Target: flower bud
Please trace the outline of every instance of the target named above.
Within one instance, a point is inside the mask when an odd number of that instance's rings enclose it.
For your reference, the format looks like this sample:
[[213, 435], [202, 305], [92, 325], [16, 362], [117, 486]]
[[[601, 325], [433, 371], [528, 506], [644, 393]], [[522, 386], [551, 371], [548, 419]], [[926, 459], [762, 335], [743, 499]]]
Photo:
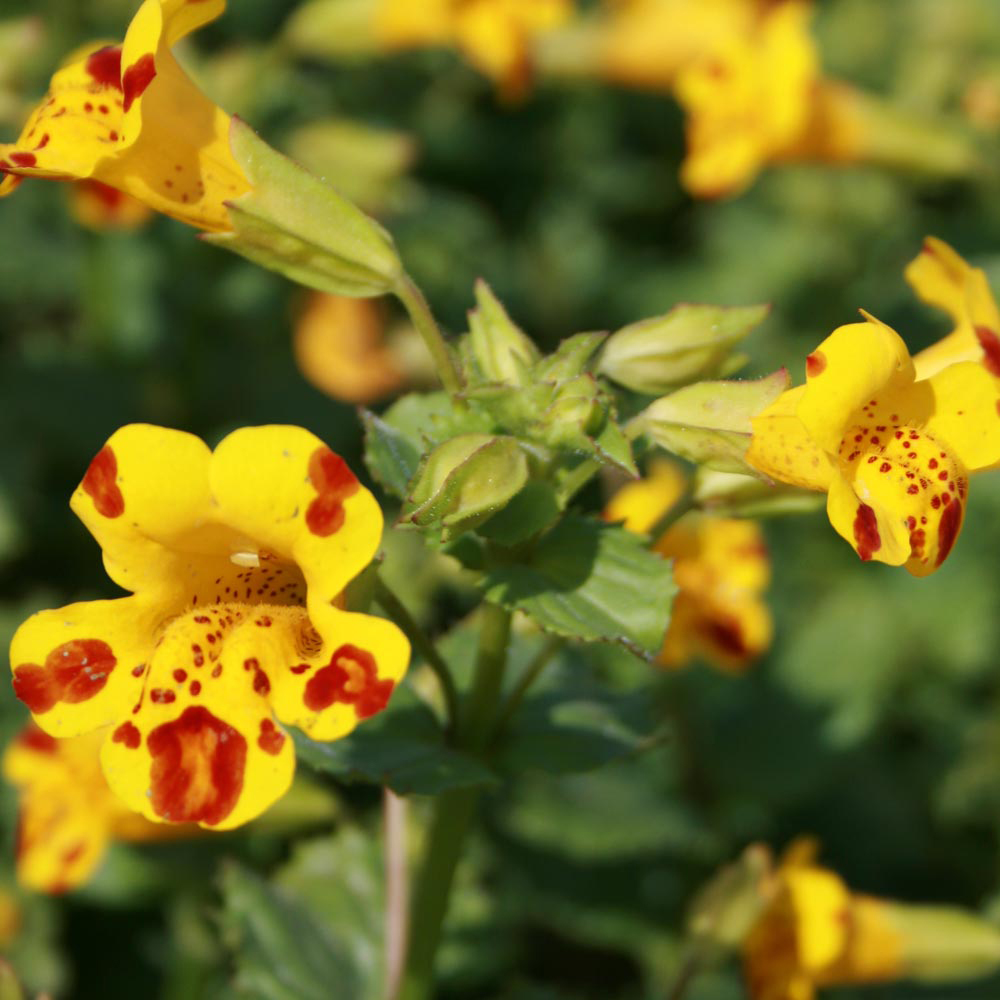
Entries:
[[443, 538], [471, 529], [502, 509], [528, 481], [528, 463], [524, 452], [514, 437], [468, 434], [450, 439], [437, 447], [426, 458], [415, 478], [415, 483], [400, 520], [423, 528], [440, 529]]
[[331, 187], [267, 145], [242, 121], [233, 117], [229, 141], [234, 156], [252, 186], [248, 193], [226, 204], [233, 231], [204, 235], [206, 241], [225, 247], [262, 266], [278, 272], [303, 285], [331, 293], [361, 297], [381, 295], [394, 288], [403, 270], [389, 233]]
[[792, 513], [805, 513], [819, 509], [826, 503], [823, 494], [783, 484], [769, 484], [756, 477], [740, 473], [723, 472], [707, 468], [698, 468], [694, 478], [693, 497], [698, 507], [714, 514], [741, 517], [759, 517]]
[[728, 308], [705, 305], [682, 304], [675, 307], [665, 315], [631, 324], [614, 333], [605, 344], [598, 372], [636, 392], [657, 396], [675, 386], [718, 373], [734, 345], [748, 335], [766, 316], [769, 310], [767, 305]]
[[476, 282], [475, 291], [477, 308], [469, 312], [469, 349], [480, 376], [485, 381], [521, 386], [527, 385], [531, 377], [528, 369], [541, 358], [537, 347], [512, 321], [487, 284], [480, 279]]

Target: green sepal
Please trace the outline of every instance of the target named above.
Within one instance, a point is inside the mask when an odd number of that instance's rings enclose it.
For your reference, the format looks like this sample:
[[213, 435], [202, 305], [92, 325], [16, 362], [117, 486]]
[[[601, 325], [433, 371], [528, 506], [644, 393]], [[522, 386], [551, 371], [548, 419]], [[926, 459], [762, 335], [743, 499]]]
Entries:
[[230, 145], [235, 158], [252, 186], [250, 192], [226, 203], [233, 231], [206, 234], [201, 238], [237, 253], [300, 284], [329, 293], [360, 297], [378, 296], [395, 288], [403, 270], [390, 235], [376, 222], [324, 182], [265, 143], [242, 121], [234, 116], [230, 129]]
[[744, 459], [751, 437], [751, 419], [789, 387], [788, 372], [783, 368], [758, 380], [703, 382], [688, 386], [656, 401], [636, 418], [637, 423], [657, 446], [698, 464], [722, 471], [758, 474]]
[[[478, 279], [475, 286], [477, 308], [468, 312], [469, 334], [467, 344], [468, 362], [466, 383], [472, 385], [481, 382], [521, 386], [529, 384], [531, 367], [539, 361], [540, 355], [536, 346], [512, 321], [504, 308], [484, 280]], [[476, 378], [471, 378], [468, 368], [474, 366]]]
[[478, 527], [477, 533], [495, 543], [507, 547], [518, 545], [553, 525], [562, 512], [553, 486], [542, 480], [530, 480], [511, 500], [503, 509]]
[[605, 341], [607, 334], [602, 332], [579, 333], [561, 342], [556, 351], [541, 360], [535, 367], [533, 374], [537, 380], [557, 382], [573, 378], [589, 370], [590, 364], [601, 344]]

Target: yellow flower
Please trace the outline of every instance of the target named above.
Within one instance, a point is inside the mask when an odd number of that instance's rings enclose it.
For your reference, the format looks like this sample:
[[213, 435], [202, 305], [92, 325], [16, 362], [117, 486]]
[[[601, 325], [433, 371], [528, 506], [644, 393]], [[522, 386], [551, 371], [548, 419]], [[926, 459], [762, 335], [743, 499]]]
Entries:
[[6, 950], [17, 936], [21, 928], [22, 922], [22, 915], [21, 908], [14, 894], [0, 885], [0, 949]]
[[94, 180], [86, 180], [73, 184], [70, 196], [71, 213], [79, 224], [96, 231], [137, 229], [150, 220], [152, 214], [150, 209], [137, 199], [115, 188]]
[[753, 927], [744, 944], [745, 971], [751, 1000], [813, 1000], [816, 986], [876, 982], [902, 977], [904, 936], [891, 920], [892, 903], [851, 892], [837, 874], [793, 857], [778, 870], [772, 899]]
[[807, 384], [787, 391], [752, 421], [753, 433], [746, 461], [773, 479], [828, 493], [827, 510], [832, 526], [853, 546], [863, 560], [874, 559], [892, 565], [904, 565], [913, 575], [926, 576], [943, 563], [958, 536], [964, 518], [969, 475], [1000, 462], [1000, 387], [983, 365], [970, 361], [955, 363], [921, 379], [904, 343], [895, 331], [865, 313], [865, 322], [838, 327], [806, 360]]
[[207, 231], [225, 231], [231, 228], [224, 202], [245, 194], [250, 186], [231, 153], [228, 140], [230, 117], [211, 102], [184, 73], [170, 50], [177, 41], [222, 13], [226, 0], [145, 0], [133, 19], [121, 45], [92, 45], [74, 53], [52, 79], [49, 94], [28, 120], [18, 141], [0, 147], [0, 196], [10, 193], [23, 176], [65, 180], [93, 179], [131, 194], [155, 210]]
[[145, 425], [130, 425], [116, 432], [92, 462], [70, 504], [101, 546], [108, 575], [132, 596], [77, 604], [33, 616], [15, 633], [10, 652], [15, 690], [45, 732], [61, 738], [105, 728], [101, 760], [108, 783], [129, 807], [154, 821], [193, 822], [219, 829], [236, 827], [261, 813], [288, 790], [294, 771], [294, 749], [281, 723], [299, 727], [316, 740], [330, 741], [346, 735], [363, 719], [383, 709], [408, 662], [409, 644], [395, 626], [382, 619], [342, 610], [344, 587], [369, 563], [379, 544], [383, 522], [379, 507], [342, 460], [307, 430], [285, 426], [246, 428], [231, 433], [213, 451], [191, 434]]
[[959, 361], [980, 361], [993, 376], [1000, 377], [1000, 313], [984, 272], [980, 269], [971, 267], [947, 244], [933, 237], [927, 237], [920, 253], [905, 270], [905, 278], [924, 301], [949, 313], [955, 322], [955, 329], [948, 336], [916, 355], [913, 359], [918, 378], [928, 378], [949, 365]]
[[8, 747], [3, 758], [3, 776], [19, 790], [19, 816], [16, 855], [16, 877], [25, 887], [55, 894], [83, 885], [95, 872], [112, 840], [147, 841], [174, 835], [175, 828], [151, 823], [129, 810], [111, 791], [102, 773], [99, 756], [104, 733], [96, 732], [58, 741], [30, 723]]
[[404, 48], [434, 46], [456, 46], [476, 68], [499, 83], [504, 92], [511, 96], [520, 95], [531, 80], [531, 45], [535, 37], [556, 27], [568, 19], [573, 9], [573, 0], [423, 0], [419, 4], [408, 0], [381, 0], [376, 16], [376, 31], [382, 45], [388, 48]]
[[[770, 567], [766, 548], [758, 523], [748, 520], [728, 519], [689, 514], [675, 523], [654, 543], [654, 551], [674, 561], [674, 577], [679, 589], [673, 605], [670, 624], [658, 659], [664, 666], [679, 667], [699, 655], [726, 669], [742, 669], [769, 646], [773, 629], [771, 615], [761, 596], [770, 581]], [[627, 529], [646, 534], [678, 503], [686, 488], [683, 475], [674, 463], [663, 461], [654, 464], [647, 479], [625, 485], [608, 504], [604, 516], [607, 521], [622, 521]]]
[[370, 403], [393, 393], [403, 387], [405, 376], [383, 340], [383, 321], [378, 307], [372, 300], [314, 293], [296, 324], [294, 344], [296, 359], [303, 374], [310, 383], [335, 398], [350, 403]]

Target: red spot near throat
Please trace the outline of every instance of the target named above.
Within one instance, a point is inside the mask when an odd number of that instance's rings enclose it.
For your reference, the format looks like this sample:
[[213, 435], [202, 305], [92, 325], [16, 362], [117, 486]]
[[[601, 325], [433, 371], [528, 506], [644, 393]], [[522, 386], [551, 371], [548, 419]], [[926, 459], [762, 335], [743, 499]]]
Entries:
[[124, 498], [117, 484], [117, 461], [113, 450], [107, 444], [93, 459], [81, 483], [81, 487], [92, 499], [97, 510], [102, 516], [112, 519], [121, 516], [125, 509]]
[[147, 743], [152, 759], [150, 774], [150, 797], [153, 810], [160, 817], [171, 822], [197, 822], [215, 826], [231, 814], [243, 790], [247, 751], [247, 740], [235, 729], [219, 719], [201, 705], [186, 709], [178, 719], [161, 725], [148, 734]]
[[1000, 338], [997, 333], [985, 326], [975, 326], [975, 333], [984, 352], [983, 363], [988, 372], [995, 377], [1000, 377]]
[[31, 663], [19, 665], [14, 670], [13, 685], [16, 696], [35, 714], [43, 714], [59, 703], [76, 704], [89, 700], [102, 690], [117, 661], [109, 645], [101, 640], [91, 639], [75, 639], [61, 645], [48, 654], [43, 666]]
[[827, 360], [822, 351], [816, 351], [807, 356], [806, 361], [806, 371], [807, 377], [815, 377], [824, 372], [827, 366]]
[[394, 687], [394, 681], [378, 679], [375, 660], [371, 653], [346, 643], [334, 652], [329, 663], [310, 678], [305, 687], [304, 702], [311, 711], [321, 711], [336, 703], [352, 704], [359, 719], [370, 717], [385, 708]]
[[269, 754], [275, 756], [279, 754], [285, 742], [285, 734], [275, 726], [271, 719], [263, 719], [260, 724], [260, 732], [257, 742], [260, 749]]
[[940, 566], [951, 551], [961, 528], [964, 512], [963, 505], [957, 502], [948, 504], [944, 509], [941, 515], [938, 531], [938, 552], [935, 566]]
[[134, 101], [141, 96], [157, 74], [153, 53], [147, 53], [124, 71], [122, 78], [123, 110], [127, 113]]
[[14, 165], [22, 167], [33, 167], [37, 164], [37, 159], [33, 153], [29, 152], [12, 152], [9, 156], [10, 160]]
[[137, 749], [141, 741], [141, 734], [135, 725], [130, 722], [125, 722], [118, 727], [114, 732], [111, 740], [115, 743], [122, 743], [127, 749]]
[[121, 46], [107, 46], [96, 51], [89, 56], [85, 65], [85, 70], [95, 82], [104, 87], [109, 87], [122, 91], [121, 68]]
[[34, 723], [29, 722], [19, 735], [17, 739], [18, 745], [39, 753], [50, 754], [56, 753], [58, 748], [57, 740], [43, 731]]
[[325, 446], [321, 446], [313, 453], [310, 459], [308, 470], [309, 480], [319, 495], [310, 505], [305, 516], [307, 527], [311, 533], [320, 537], [327, 537], [337, 532], [345, 521], [343, 501], [354, 494], [359, 486], [357, 479], [344, 460]]
[[870, 561], [874, 553], [880, 549], [882, 544], [878, 528], [877, 519], [874, 511], [869, 505], [859, 504], [853, 526], [853, 531], [858, 554], [862, 561]]

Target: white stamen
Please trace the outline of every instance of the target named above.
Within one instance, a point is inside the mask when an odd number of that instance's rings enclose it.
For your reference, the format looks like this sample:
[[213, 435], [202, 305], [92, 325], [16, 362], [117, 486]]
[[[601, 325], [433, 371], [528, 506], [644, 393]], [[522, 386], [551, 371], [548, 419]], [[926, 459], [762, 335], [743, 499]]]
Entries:
[[257, 552], [247, 551], [240, 551], [231, 554], [230, 559], [233, 564], [243, 567], [259, 568], [260, 564], [260, 558]]

